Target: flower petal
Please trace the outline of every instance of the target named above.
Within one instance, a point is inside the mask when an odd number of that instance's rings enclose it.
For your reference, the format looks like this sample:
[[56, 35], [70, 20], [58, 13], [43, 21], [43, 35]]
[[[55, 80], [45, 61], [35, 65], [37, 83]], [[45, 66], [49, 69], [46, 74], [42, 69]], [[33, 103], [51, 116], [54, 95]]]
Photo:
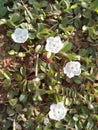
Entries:
[[56, 119], [52, 111], [49, 111], [49, 118], [52, 119], [56, 120]]

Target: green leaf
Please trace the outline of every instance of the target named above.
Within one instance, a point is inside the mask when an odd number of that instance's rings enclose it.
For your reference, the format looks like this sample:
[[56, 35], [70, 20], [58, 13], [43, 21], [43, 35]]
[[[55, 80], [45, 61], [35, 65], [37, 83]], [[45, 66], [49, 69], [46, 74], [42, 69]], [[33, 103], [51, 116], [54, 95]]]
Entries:
[[4, 5], [5, 1], [6, 0], [0, 0], [0, 5]]
[[84, 12], [83, 15], [85, 18], [90, 19], [91, 17], [91, 12], [90, 11], [88, 12]]
[[43, 123], [44, 119], [44, 116], [41, 112], [41, 114], [37, 116], [36, 121], [40, 123]]
[[[15, 113], [15, 111], [9, 107], [7, 109], [7, 113], [9, 116], [13, 116]], [[11, 103], [12, 103], [12, 102], [11, 101]]]
[[78, 5], [77, 4], [73, 4], [71, 7], [71, 9], [74, 9], [78, 7]]
[[87, 108], [88, 107], [82, 106], [82, 109], [81, 107], [83, 115], [88, 115], [89, 111]]
[[87, 130], [91, 130], [94, 125], [94, 123], [92, 119], [88, 119], [88, 122], [86, 126]]
[[40, 94], [39, 93], [38, 91], [34, 96], [33, 99], [35, 101], [42, 101], [43, 100]]
[[33, 85], [35, 84], [31, 81], [29, 81], [27, 85], [27, 88], [29, 92], [32, 92], [37, 88]]
[[3, 83], [3, 87], [5, 88], [9, 88], [11, 85], [11, 80], [7, 79], [5, 79]]
[[12, 99], [10, 99], [9, 102], [11, 106], [15, 106], [17, 103], [18, 99], [16, 98]]
[[55, 124], [55, 128], [64, 128], [62, 123], [58, 122]]
[[0, 113], [0, 123], [2, 120], [2, 115]]
[[16, 73], [15, 74], [16, 81], [21, 81], [23, 79], [21, 75], [22, 74]]
[[67, 41], [65, 43], [64, 41], [64, 46], [62, 50], [63, 52], [67, 52], [71, 50], [73, 46], [71, 42]]
[[29, 4], [33, 5], [35, 8], [39, 8], [39, 3], [35, 0], [29, 0]]
[[5, 120], [5, 122], [3, 126], [4, 129], [1, 130], [8, 130], [11, 126], [12, 122], [8, 120]]
[[35, 39], [35, 34], [31, 33], [29, 33], [29, 39], [33, 39], [31, 40]]
[[20, 49], [20, 44], [14, 44], [14, 45], [13, 49], [18, 52]]
[[79, 122], [75, 122], [75, 129], [78, 130], [82, 130], [82, 128], [83, 128], [81, 123]]
[[79, 53], [82, 57], [86, 56], [87, 57], [89, 53], [87, 49], [81, 49], [79, 52]]
[[74, 77], [73, 79], [76, 84], [81, 84], [82, 82], [82, 77]]
[[36, 128], [36, 130], [43, 130], [42, 126], [38, 125]]
[[15, 110], [19, 112], [21, 112], [23, 108], [22, 109], [22, 104], [16, 104], [15, 106]]
[[48, 72], [48, 74], [50, 77], [54, 76], [54, 72], [51, 68]]
[[0, 78], [1, 80], [5, 78], [3, 74], [3, 73], [0, 72]]
[[90, 6], [90, 8], [97, 12], [98, 14], [98, 0], [96, 0], [93, 2], [92, 3]]
[[3, 72], [4, 77], [8, 80], [10, 81], [11, 77], [10, 78], [10, 73], [8, 72]]
[[7, 12], [7, 8], [2, 5], [0, 5], [0, 18], [4, 16]]
[[37, 33], [37, 38], [42, 39], [44, 35], [50, 36], [50, 32], [49, 29], [46, 28], [45, 27], [42, 31]]
[[66, 17], [62, 19], [61, 24], [62, 27], [67, 27], [65, 26], [69, 23], [69, 19]]
[[65, 102], [66, 106], [70, 106], [72, 102], [71, 102], [70, 98], [67, 97]]
[[98, 120], [98, 115], [96, 114], [92, 114], [92, 119]]
[[44, 89], [40, 89], [38, 90], [40, 95], [42, 95], [46, 94], [46, 90]]
[[19, 85], [20, 85], [21, 90], [24, 92], [26, 91], [27, 81], [26, 79], [25, 79], [21, 81]]
[[11, 28], [15, 28], [15, 25], [11, 20], [7, 20], [6, 24]]
[[48, 6], [48, 2], [44, 0], [40, 2], [40, 6], [41, 8], [46, 7]]
[[43, 46], [39, 45], [37, 45], [35, 49], [36, 52], [40, 54], [43, 50]]
[[75, 19], [74, 22], [74, 24], [76, 28], [80, 28], [82, 24], [80, 20], [79, 19]]
[[94, 78], [92, 74], [91, 74], [86, 71], [81, 74], [91, 81], [94, 82]]
[[0, 19], [0, 25], [6, 24], [7, 20], [5, 19]]
[[13, 23], [22, 21], [23, 19], [23, 18], [19, 13], [15, 13], [11, 15], [10, 18], [10, 19]]
[[76, 109], [75, 108], [71, 108], [73, 109], [70, 109], [70, 113], [72, 114], [77, 113]]
[[45, 78], [46, 77], [45, 73], [39, 73], [38, 76], [40, 79], [41, 80]]
[[12, 99], [14, 96], [14, 91], [10, 90], [12, 91], [10, 91], [7, 93], [7, 97], [8, 99]]
[[25, 129], [31, 130], [29, 129], [34, 129], [34, 124], [32, 119], [28, 119], [24, 124]]
[[88, 6], [89, 5], [85, 2], [83, 1], [82, 0], [81, 5], [83, 8], [87, 8]]
[[43, 31], [44, 27], [43, 23], [38, 23], [38, 32], [42, 32]]
[[22, 58], [26, 56], [26, 53], [24, 52], [20, 52], [19, 51], [18, 56]]
[[34, 29], [32, 25], [33, 24], [29, 24], [27, 23], [23, 22], [20, 24], [21, 28], [25, 28], [29, 30], [34, 31]]
[[20, 66], [20, 72], [22, 75], [26, 75], [26, 67], [22, 66], [21, 68]]
[[79, 117], [76, 113], [73, 117], [73, 119], [76, 123], [79, 119]]
[[69, 9], [70, 7], [70, 5], [71, 1], [69, 0], [63, 0], [66, 5], [66, 8]]
[[76, 53], [70, 53], [68, 54], [67, 55], [68, 59], [71, 60], [80, 60], [81, 56], [79, 55], [74, 54]]
[[13, 50], [11, 50], [7, 53], [10, 55], [15, 55], [16, 52]]
[[27, 94], [21, 94], [19, 98], [20, 102], [26, 103], [24, 102], [26, 102], [28, 97]]
[[74, 127], [75, 125], [75, 121], [72, 119], [70, 119], [70, 121], [68, 123], [69, 126]]

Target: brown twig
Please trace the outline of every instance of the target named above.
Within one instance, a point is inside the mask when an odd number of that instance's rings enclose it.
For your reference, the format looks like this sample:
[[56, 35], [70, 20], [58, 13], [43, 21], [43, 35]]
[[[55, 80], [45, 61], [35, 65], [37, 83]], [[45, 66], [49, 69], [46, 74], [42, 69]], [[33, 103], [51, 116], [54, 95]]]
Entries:
[[39, 54], [37, 54], [36, 57], [36, 64], [35, 73], [35, 77], [39, 76], [38, 75], [38, 64]]

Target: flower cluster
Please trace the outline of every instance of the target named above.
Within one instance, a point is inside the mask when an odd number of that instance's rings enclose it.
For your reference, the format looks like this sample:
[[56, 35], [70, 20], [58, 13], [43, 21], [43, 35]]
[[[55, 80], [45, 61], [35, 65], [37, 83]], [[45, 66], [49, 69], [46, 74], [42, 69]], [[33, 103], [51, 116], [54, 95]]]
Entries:
[[[50, 107], [49, 115], [50, 119], [53, 119], [59, 121], [63, 119], [64, 119], [65, 115], [66, 117], [67, 111], [68, 110], [65, 106], [64, 108], [64, 104], [61, 102], [56, 103], [58, 104], [52, 104]], [[59, 52], [63, 47], [63, 44], [59, 36], [55, 36], [57, 37], [50, 37], [46, 40], [46, 44], [45, 48], [47, 52], [48, 51], [51, 52], [55, 54]], [[64, 68], [64, 74], [65, 74], [70, 78], [74, 77], [75, 76], [79, 76], [81, 73], [81, 64], [77, 61], [71, 61], [67, 63]], [[28, 30], [26, 29], [17, 28], [11, 36], [13, 40], [17, 43], [22, 43], [26, 42], [26, 41], [28, 38]], [[49, 122], [49, 119], [47, 118], [44, 119], [44, 123], [46, 126]], [[38, 77], [37, 79], [36, 77], [36, 81], [39, 81]]]
[[[47, 51], [51, 52], [56, 54], [57, 53], [63, 48], [63, 44], [59, 36], [55, 36], [57, 37], [49, 37], [46, 42], [47, 42], [45, 48]], [[64, 68], [64, 73], [70, 78], [74, 77], [75, 76], [79, 76], [81, 73], [81, 67], [80, 69], [81, 65], [78, 61], [71, 61], [69, 62], [68, 62]]]

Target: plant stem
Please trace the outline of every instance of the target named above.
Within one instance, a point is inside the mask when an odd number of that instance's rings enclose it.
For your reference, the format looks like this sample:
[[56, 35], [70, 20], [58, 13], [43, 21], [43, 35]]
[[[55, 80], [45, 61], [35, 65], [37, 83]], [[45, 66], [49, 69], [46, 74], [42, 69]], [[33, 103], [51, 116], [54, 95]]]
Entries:
[[38, 75], [38, 64], [39, 54], [37, 54], [36, 57], [36, 62], [35, 73], [35, 77], [39, 76]]
[[28, 53], [33, 57], [34, 56], [23, 44], [22, 47], [26, 52], [27, 53]]
[[26, 10], [26, 11], [31, 19], [31, 20], [35, 20], [34, 19], [31, 13], [25, 5], [23, 1], [24, 0], [21, 0], [21, 2]]
[[73, 128], [72, 128], [67, 125], [64, 125], [65, 127], [71, 130], [77, 130]]

